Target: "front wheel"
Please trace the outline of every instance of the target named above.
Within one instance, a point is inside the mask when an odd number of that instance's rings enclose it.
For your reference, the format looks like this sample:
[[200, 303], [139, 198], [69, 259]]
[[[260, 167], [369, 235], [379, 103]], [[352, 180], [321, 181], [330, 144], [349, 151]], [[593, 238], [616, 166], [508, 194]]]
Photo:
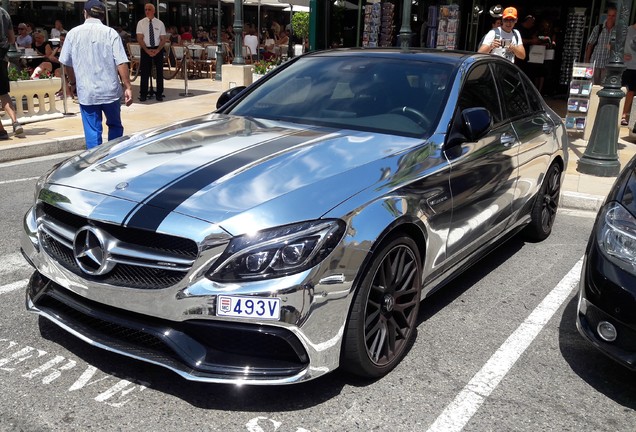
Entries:
[[410, 237], [400, 236], [386, 242], [374, 255], [369, 269], [356, 293], [345, 335], [341, 363], [343, 368], [353, 374], [368, 378], [375, 378], [383, 376], [393, 369], [404, 357], [415, 337], [421, 290], [421, 263], [417, 246]]
[[557, 213], [561, 187], [561, 175], [562, 171], [558, 163], [553, 163], [549, 168], [544, 179], [542, 186], [531, 211], [531, 223], [522, 231], [526, 239], [533, 241], [540, 241], [544, 240], [550, 235]]

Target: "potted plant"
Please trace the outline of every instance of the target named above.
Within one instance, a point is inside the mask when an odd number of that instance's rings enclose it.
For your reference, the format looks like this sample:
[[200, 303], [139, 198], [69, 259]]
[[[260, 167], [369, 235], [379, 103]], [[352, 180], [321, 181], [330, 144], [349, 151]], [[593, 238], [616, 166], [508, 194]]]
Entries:
[[16, 99], [16, 114], [18, 118], [23, 117], [34, 117], [44, 115], [48, 117], [61, 115], [56, 108], [55, 99], [55, 93], [61, 86], [61, 78], [53, 77], [49, 71], [43, 71], [39, 73], [35, 79], [31, 79], [32, 71], [26, 68], [19, 70], [12, 66], [7, 73], [10, 81], [10, 95]]
[[263, 76], [275, 67], [275, 63], [266, 61], [265, 60], [261, 60], [253, 63], [253, 81], [255, 81]]
[[293, 32], [298, 37], [302, 38], [303, 44], [303, 53], [306, 40], [309, 36], [309, 29], [310, 25], [309, 20], [309, 12], [295, 12], [292, 17], [291, 23]]

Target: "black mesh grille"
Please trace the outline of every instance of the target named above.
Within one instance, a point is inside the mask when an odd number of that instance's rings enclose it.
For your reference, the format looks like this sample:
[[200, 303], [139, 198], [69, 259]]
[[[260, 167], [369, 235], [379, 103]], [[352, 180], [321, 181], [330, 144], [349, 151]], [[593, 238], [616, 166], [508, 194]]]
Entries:
[[[42, 231], [41, 238], [46, 251], [68, 270], [89, 280], [116, 286], [140, 289], [163, 289], [174, 285], [181, 281], [187, 272], [168, 270], [142, 266], [118, 264], [111, 272], [103, 276], [91, 276], [81, 271], [74, 258], [72, 250]], [[137, 245], [156, 250], [157, 252], [173, 254], [182, 258], [191, 260], [196, 258], [198, 249], [194, 241], [187, 239], [99, 222], [94, 222], [45, 203], [40, 203], [38, 207], [38, 216], [46, 215], [48, 218], [76, 229], [89, 224], [96, 226], [125, 243]]]
[[77, 264], [72, 254], [72, 251], [56, 240], [43, 232], [41, 237], [43, 246], [49, 255], [53, 257], [63, 266], [67, 269], [77, 274], [80, 274], [84, 279], [101, 283], [117, 286], [141, 289], [162, 289], [175, 285], [185, 277], [185, 272], [164, 270], [160, 269], [118, 264], [111, 272], [103, 276], [93, 276], [83, 273]]

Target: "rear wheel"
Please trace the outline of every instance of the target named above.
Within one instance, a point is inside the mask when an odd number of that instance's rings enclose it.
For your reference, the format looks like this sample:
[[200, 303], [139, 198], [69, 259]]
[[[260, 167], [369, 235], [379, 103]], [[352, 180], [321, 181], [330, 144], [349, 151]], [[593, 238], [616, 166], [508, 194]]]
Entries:
[[561, 187], [561, 175], [562, 171], [560, 167], [557, 163], [553, 163], [547, 171], [543, 184], [534, 204], [531, 213], [531, 222], [525, 229], [523, 233], [528, 240], [537, 241], [541, 241], [545, 239], [550, 235], [557, 213]]
[[410, 237], [400, 236], [388, 241], [374, 254], [370, 267], [363, 280], [354, 300], [346, 332], [341, 360], [341, 366], [351, 373], [368, 378], [381, 377], [393, 369], [404, 357], [415, 337], [421, 290], [421, 263], [417, 246]]

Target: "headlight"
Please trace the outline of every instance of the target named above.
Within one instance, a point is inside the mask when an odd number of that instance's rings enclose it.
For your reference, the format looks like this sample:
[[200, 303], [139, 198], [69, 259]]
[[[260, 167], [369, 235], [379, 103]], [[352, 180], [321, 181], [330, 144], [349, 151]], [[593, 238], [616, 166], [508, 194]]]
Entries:
[[259, 280], [279, 277], [300, 272], [312, 267], [319, 263], [331, 252], [341, 239], [345, 231], [345, 223], [339, 220], [318, 220], [279, 227], [233, 238], [224, 252], [207, 275], [212, 280], [222, 282], [235, 282], [249, 280]]
[[619, 261], [631, 267], [632, 271], [636, 271], [636, 218], [618, 202], [610, 202], [604, 209], [600, 219], [600, 223], [598, 235], [598, 242], [601, 248], [609, 257]]

